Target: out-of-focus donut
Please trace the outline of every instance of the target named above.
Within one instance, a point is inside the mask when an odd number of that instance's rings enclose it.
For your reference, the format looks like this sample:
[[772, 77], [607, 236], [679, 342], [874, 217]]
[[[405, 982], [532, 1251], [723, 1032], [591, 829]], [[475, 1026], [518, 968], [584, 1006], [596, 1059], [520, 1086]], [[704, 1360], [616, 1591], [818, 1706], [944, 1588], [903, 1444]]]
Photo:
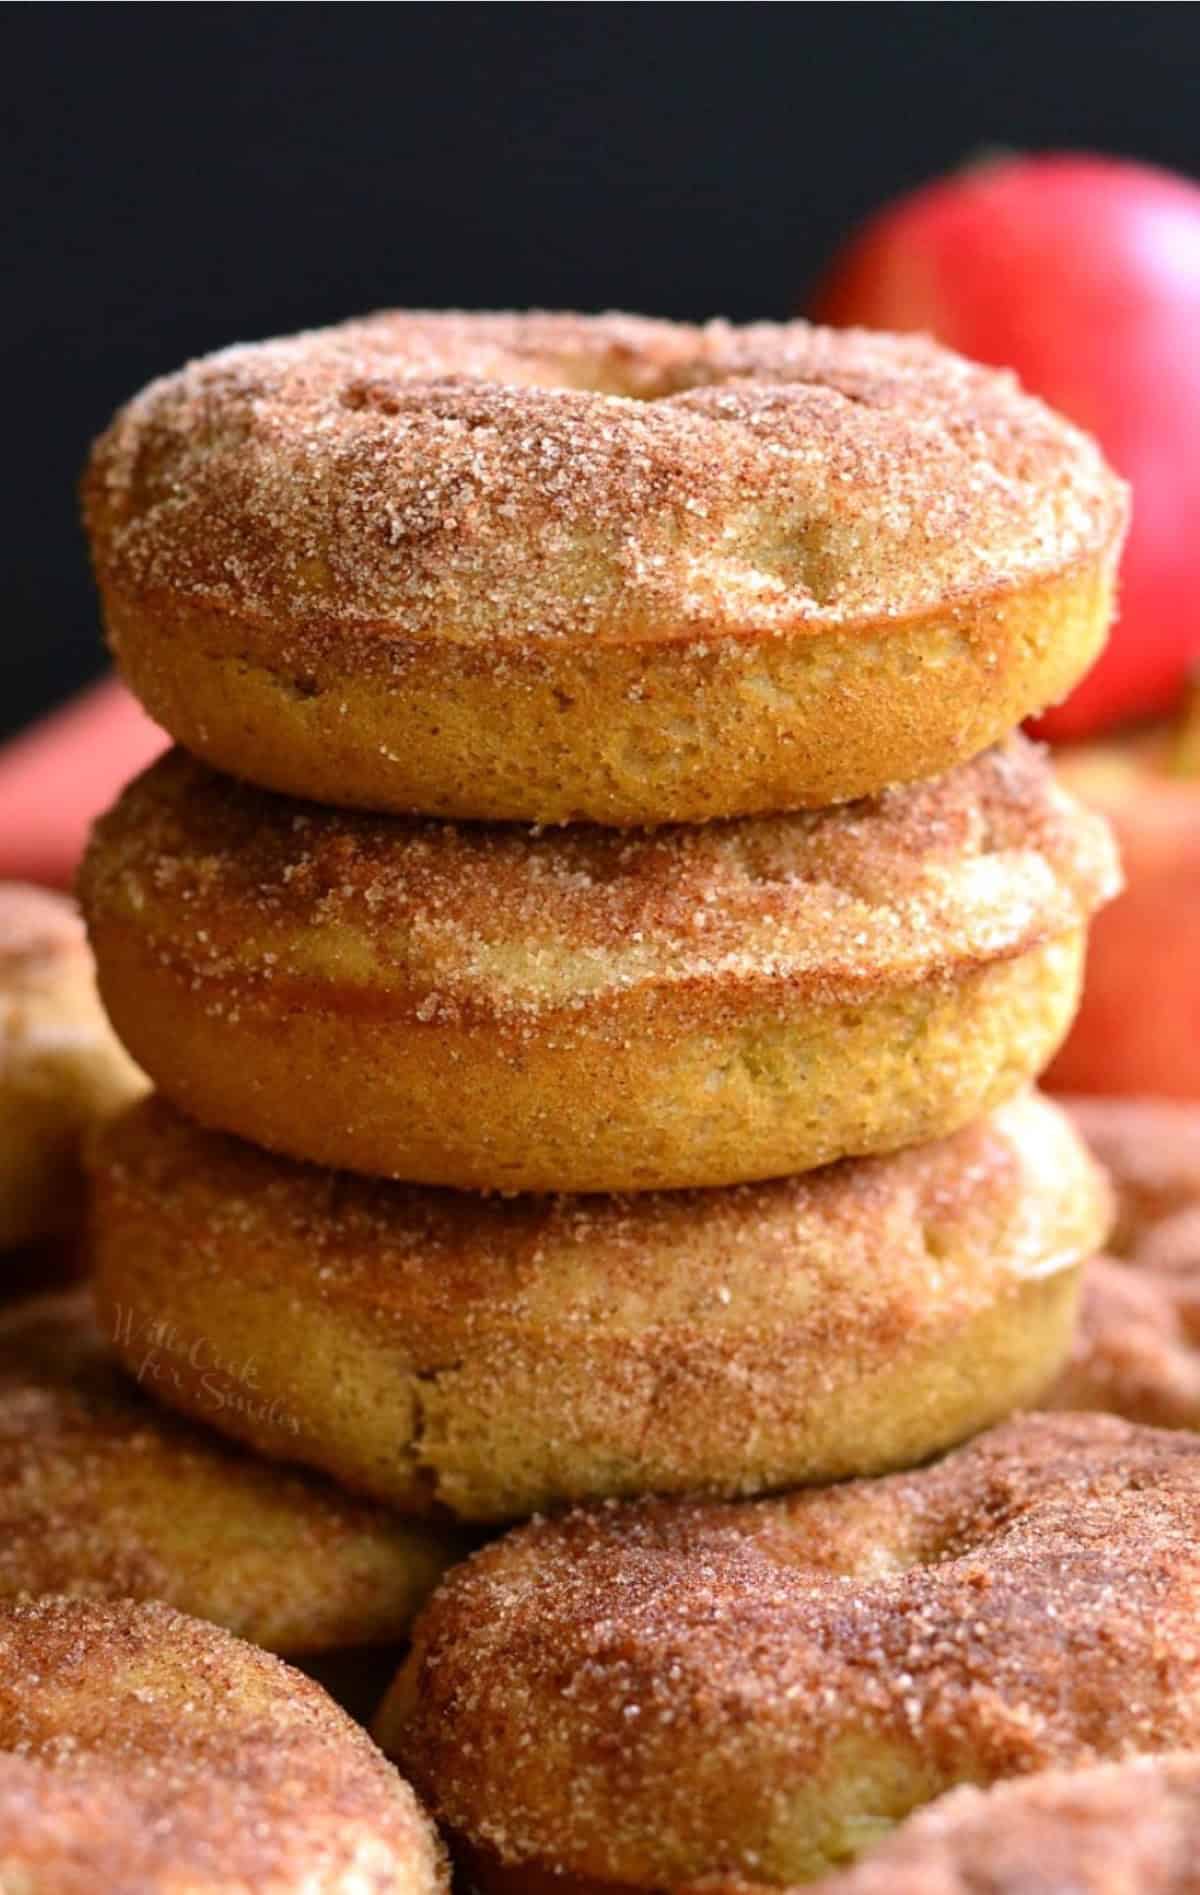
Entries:
[[1051, 1407], [1108, 1411], [1149, 1425], [1200, 1429], [1200, 1106], [1161, 1101], [1098, 1099], [1070, 1100], [1072, 1116], [1109, 1172], [1114, 1189], [1117, 1221], [1109, 1243], [1114, 1255], [1097, 1258], [1087, 1266], [1079, 1321], [1068, 1366], [1046, 1402]]
[[24, 883], [0, 883], [0, 1251], [68, 1231], [78, 1218], [81, 1203], [80, 1140], [89, 1124], [134, 1098], [146, 1085], [107, 1023], [96, 992], [92, 959], [79, 914], [67, 898]]
[[[851, 1870], [804, 1886], [806, 1895], [1144, 1895], [1200, 1895], [1200, 1754], [1177, 1753], [1163, 1757], [1140, 1757], [1081, 1770], [1046, 1772], [986, 1789], [962, 1786], [917, 1814]], [[685, 1895], [765, 1895], [761, 1885], [727, 1880], [699, 1884]]]
[[[266, 1464], [153, 1404], [120, 1368], [93, 1318], [86, 1292], [76, 1291], [11, 1308], [0, 1316], [0, 1600], [52, 1591], [96, 1598], [157, 1598], [288, 1656], [401, 1641], [416, 1610], [449, 1562], [466, 1550], [458, 1536], [443, 1527], [405, 1521], [342, 1494], [325, 1481]], [[147, 1386], [154, 1386], [172, 1361], [170, 1332], [141, 1332], [130, 1366]], [[238, 1355], [244, 1397], [253, 1398], [257, 1374], [249, 1349]], [[133, 1322], [131, 1312], [109, 1309], [110, 1320], [127, 1332]], [[215, 1384], [208, 1385], [209, 1408], [223, 1398]]]

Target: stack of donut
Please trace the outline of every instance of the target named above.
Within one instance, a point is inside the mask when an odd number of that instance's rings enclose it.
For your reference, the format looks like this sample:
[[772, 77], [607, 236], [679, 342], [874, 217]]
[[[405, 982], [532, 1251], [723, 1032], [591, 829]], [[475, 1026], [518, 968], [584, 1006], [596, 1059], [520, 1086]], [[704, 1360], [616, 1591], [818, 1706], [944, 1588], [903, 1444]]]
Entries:
[[482, 1886], [669, 1888], [719, 1877], [780, 1885], [846, 1860], [910, 1809], [956, 1783], [1200, 1742], [1200, 1664], [1190, 1627], [1200, 1570], [1186, 1522], [1200, 1492], [1194, 1444], [1099, 1417], [1004, 1418], [1043, 1399], [1068, 1359], [1081, 1264], [1106, 1237], [1107, 1187], [1069, 1120], [1030, 1089], [1071, 1022], [1089, 919], [1119, 882], [1111, 839], [1014, 727], [1073, 686], [1106, 636], [1127, 499], [1091, 441], [998, 374], [921, 341], [787, 325], [678, 325], [614, 316], [390, 314], [221, 354], [151, 385], [119, 414], [92, 454], [84, 500], [109, 638], [123, 676], [180, 746], [134, 782], [96, 829], [80, 882], [103, 998], [121, 1041], [157, 1088], [93, 1139], [91, 1234], [100, 1319], [153, 1401], [402, 1513], [502, 1524], [549, 1512], [458, 1567], [427, 1608], [378, 1726]]

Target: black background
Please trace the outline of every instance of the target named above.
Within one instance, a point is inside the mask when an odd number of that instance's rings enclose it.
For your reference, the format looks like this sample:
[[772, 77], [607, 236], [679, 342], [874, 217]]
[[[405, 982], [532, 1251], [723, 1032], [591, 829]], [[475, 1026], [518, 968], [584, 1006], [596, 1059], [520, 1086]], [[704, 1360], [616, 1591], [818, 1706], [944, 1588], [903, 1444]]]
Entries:
[[988, 145], [1102, 147], [1200, 172], [1200, 15], [1192, 5], [797, 5], [794, 4], [0, 5], [5, 99], [0, 195], [3, 216], [4, 610], [0, 728], [12, 728], [101, 666], [98, 629], [75, 512], [75, 478], [89, 438], [136, 385], [197, 351], [386, 304], [625, 306], [663, 314], [749, 317], [789, 312], [844, 229], [882, 199]]

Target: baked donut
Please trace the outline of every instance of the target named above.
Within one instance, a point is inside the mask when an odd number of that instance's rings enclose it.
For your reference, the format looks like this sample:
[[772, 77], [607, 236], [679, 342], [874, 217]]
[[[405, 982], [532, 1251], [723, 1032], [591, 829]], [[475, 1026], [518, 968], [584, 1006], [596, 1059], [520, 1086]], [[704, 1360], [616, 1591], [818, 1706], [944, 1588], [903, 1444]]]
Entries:
[[1068, 1363], [1042, 1404], [1055, 1409], [1105, 1411], [1153, 1426], [1200, 1429], [1200, 1248], [1195, 1249], [1188, 1270], [1157, 1270], [1110, 1257], [1097, 1257], [1086, 1268], [1079, 1316]]
[[78, 1217], [81, 1201], [79, 1147], [82, 1132], [93, 1119], [120, 1107], [146, 1087], [109, 1027], [96, 994], [92, 959], [81, 920], [73, 904], [61, 896], [27, 884], [0, 883], [0, 1250], [69, 1231]]
[[316, 1685], [276, 1659], [220, 1629], [156, 1603], [99, 1603], [49, 1597], [0, 1608], [0, 1889], [19, 1895], [268, 1895], [431, 1895], [445, 1887], [440, 1847], [411, 1791], [366, 1737]]
[[[102, 1598], [157, 1598], [289, 1656], [401, 1641], [415, 1611], [448, 1563], [467, 1549], [445, 1526], [405, 1521], [344, 1495], [320, 1479], [266, 1465], [154, 1404], [118, 1369], [81, 1290], [39, 1299], [0, 1315], [0, 1599], [51, 1592]], [[148, 1388], [160, 1384], [179, 1342], [165, 1327], [128, 1352], [133, 1370]], [[252, 1356], [244, 1349], [238, 1357], [243, 1400], [253, 1398], [257, 1377]], [[130, 1311], [110, 1310], [110, 1318], [125, 1332], [134, 1324]], [[209, 1384], [209, 1409], [222, 1393]]]
[[123, 1040], [167, 1095], [195, 1119], [296, 1157], [377, 1175], [470, 1188], [588, 1192], [717, 1185], [773, 1176], [945, 1135], [1011, 1094], [1046, 1062], [1075, 1009], [1086, 918], [1118, 885], [1115, 858], [1104, 822], [1064, 796], [1040, 751], [1017, 737], [944, 778], [829, 811], [635, 834], [588, 827], [546, 832], [345, 814], [251, 790], [176, 752], [138, 779], [97, 827], [80, 882], [106, 1004]]
[[1200, 1102], [1071, 1096], [1064, 1101], [1076, 1124], [1113, 1181], [1116, 1201], [1116, 1221], [1110, 1244], [1115, 1254], [1139, 1259], [1149, 1246], [1158, 1253], [1169, 1241], [1168, 1228], [1176, 1218], [1189, 1218], [1200, 1206]]
[[151, 385], [121, 411], [95, 448], [85, 484], [85, 514], [111, 647], [122, 673], [158, 722], [210, 764], [264, 786], [327, 803], [485, 819], [656, 824], [822, 805], [936, 774], [973, 755], [1070, 688], [1099, 652], [1109, 620], [1127, 496], [1092, 442], [998, 372], [970, 364], [925, 339], [772, 324], [694, 327], [623, 316], [389, 313], [314, 333], [223, 351]]
[[[849, 1870], [805, 1887], [805, 1895], [1200, 1895], [1200, 1754], [1178, 1753], [1164, 1757], [1142, 1757], [1070, 1771], [1051, 1771], [987, 1788], [961, 1787], [906, 1821], [895, 1835]], [[762, 1895], [761, 1885], [713, 1880], [698, 1886], [687, 1895]]]
[[[500, 1199], [361, 1180], [289, 1163], [193, 1125], [155, 1098], [108, 1127], [92, 1146], [94, 1272], [103, 1319], [127, 1365], [137, 1367], [156, 1333], [172, 1337], [170, 1369], [154, 1392], [269, 1454], [318, 1465], [343, 1483], [410, 1511], [437, 1502], [468, 1518], [505, 1520], [573, 1499], [652, 1491], [744, 1493], [913, 1463], [1043, 1394], [1067, 1353], [1075, 1310], [1077, 1265], [1104, 1238], [1108, 1191], [1064, 1117], [1045, 1101], [1026, 1095], [943, 1142], [758, 1186], [632, 1197]], [[249, 1403], [222, 1364], [254, 1359], [258, 1399]]]
[[1200, 1429], [1200, 1107], [1149, 1100], [1090, 1099], [1072, 1101], [1072, 1114], [1110, 1174], [1115, 1188], [1116, 1223], [1110, 1242], [1116, 1255], [1096, 1259], [1087, 1266], [1080, 1317], [1068, 1366], [1048, 1398], [1048, 1406], [1102, 1410], [1156, 1426]]
[[1034, 1415], [1005, 1423], [924, 1470], [752, 1502], [661, 1501], [603, 1507], [530, 1524], [489, 1545], [448, 1576], [415, 1624], [411, 1655], [382, 1707], [376, 1734], [433, 1805], [485, 1891], [538, 1887], [543, 1872], [567, 1895], [574, 1881], [659, 1890], [722, 1873], [769, 1884], [805, 1880], [855, 1856], [919, 1805], [952, 1787], [1143, 1752], [1200, 1746], [1200, 1444], [1188, 1435], [1137, 1428], [1104, 1415]]

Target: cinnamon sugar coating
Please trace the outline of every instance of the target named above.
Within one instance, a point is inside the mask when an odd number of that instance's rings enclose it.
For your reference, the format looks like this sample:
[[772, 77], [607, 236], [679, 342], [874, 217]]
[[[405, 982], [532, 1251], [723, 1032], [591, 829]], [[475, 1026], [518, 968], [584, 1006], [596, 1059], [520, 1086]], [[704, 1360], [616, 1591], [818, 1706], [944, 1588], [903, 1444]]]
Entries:
[[298, 1158], [425, 1182], [499, 1189], [616, 1190], [741, 1182], [938, 1136], [988, 1109], [1044, 1065], [1074, 1010], [1084, 925], [1119, 879], [1107, 827], [1056, 787], [1042, 752], [1018, 737], [943, 778], [831, 810], [630, 834], [590, 826], [547, 832], [349, 815], [243, 788], [177, 752], [140, 777], [97, 828], [80, 881], [106, 1003], [120, 1034], [165, 1093], [194, 1117]]
[[[1104, 1237], [1109, 1209], [1103, 1182], [1062, 1115], [1029, 1095], [941, 1142], [763, 1185], [629, 1197], [502, 1199], [362, 1180], [276, 1159], [238, 1141], [201, 1131], [156, 1098], [133, 1110], [92, 1144], [93, 1241], [98, 1300], [125, 1362], [137, 1366], [156, 1331], [175, 1338], [160, 1397], [275, 1456], [313, 1463], [347, 1484], [412, 1511], [439, 1503], [466, 1517], [503, 1520], [578, 1498], [697, 1489], [735, 1494], [911, 1464], [1040, 1395], [1063, 1361], [1073, 1325], [1077, 1266]], [[238, 1384], [236, 1364], [254, 1360], [254, 1400]]]
[[1163, 1245], [1176, 1218], [1182, 1219], [1200, 1206], [1200, 1104], [1182, 1101], [1071, 1096], [1065, 1101], [1077, 1126], [1113, 1180], [1116, 1197], [1116, 1222], [1110, 1246], [1118, 1256], [1138, 1258], [1148, 1250], [1153, 1254]]
[[1072, 1099], [1072, 1116], [1110, 1174], [1115, 1188], [1116, 1222], [1108, 1245], [1113, 1254], [1093, 1261], [1087, 1268], [1083, 1301], [1070, 1363], [1049, 1398], [1051, 1405], [1068, 1409], [1098, 1409], [1159, 1426], [1200, 1430], [1200, 1106], [1154, 1100]]
[[781, 324], [686, 326], [625, 317], [388, 312], [336, 328], [222, 351], [152, 384], [122, 410], [95, 448], [85, 484], [85, 513], [113, 650], [129, 681], [175, 736], [219, 767], [314, 800], [502, 819], [660, 822], [823, 804], [949, 768], [1070, 687], [1103, 642], [1126, 511], [1126, 492], [1087, 437], [1020, 390], [1012, 375], [972, 365], [925, 339]]
[[[98, 1599], [157, 1598], [286, 1655], [311, 1654], [344, 1647], [400, 1642], [416, 1609], [463, 1544], [445, 1528], [407, 1523], [345, 1496], [326, 1482], [263, 1463], [151, 1402], [175, 1359], [170, 1333], [140, 1332], [126, 1376], [94, 1319], [86, 1291], [27, 1302], [0, 1315], [0, 1599], [54, 1592]], [[211, 1409], [219, 1397], [210, 1361], [198, 1351], [192, 1365]], [[242, 1351], [243, 1395], [252, 1396], [256, 1377]], [[113, 1327], [132, 1327], [124, 1312], [109, 1310]]]
[[92, 960], [81, 919], [73, 903], [56, 893], [23, 883], [0, 883], [0, 1251], [72, 1230], [81, 1208], [79, 1148], [82, 1135], [94, 1120], [116, 1110], [145, 1090], [145, 1082], [116, 1040], [97, 998]]
[[[805, 1887], [814, 1895], [1068, 1895], [1200, 1895], [1200, 1753], [1177, 1753], [1164, 1757], [1142, 1757], [1076, 1771], [1053, 1771], [986, 1789], [962, 1787], [905, 1822], [896, 1834], [849, 1871]], [[754, 1885], [713, 1881], [690, 1895], [749, 1895]]]
[[416, 1625], [412, 1652], [380, 1714], [378, 1733], [454, 1833], [504, 1862], [655, 1889], [722, 1874], [770, 1884], [802, 1880], [854, 1857], [917, 1806], [954, 1786], [1200, 1744], [1200, 1442], [1103, 1417], [1054, 1415], [1012, 1420], [919, 1472], [740, 1504], [659, 1501], [600, 1508], [526, 1526], [481, 1551], [446, 1580]]
[[249, 1890], [298, 1895], [431, 1895], [445, 1885], [438, 1844], [411, 1791], [358, 1728], [310, 1680], [224, 1631], [158, 1604], [100, 1603], [51, 1597], [0, 1609], [0, 1886], [16, 1895], [193, 1895], [242, 1895]]

